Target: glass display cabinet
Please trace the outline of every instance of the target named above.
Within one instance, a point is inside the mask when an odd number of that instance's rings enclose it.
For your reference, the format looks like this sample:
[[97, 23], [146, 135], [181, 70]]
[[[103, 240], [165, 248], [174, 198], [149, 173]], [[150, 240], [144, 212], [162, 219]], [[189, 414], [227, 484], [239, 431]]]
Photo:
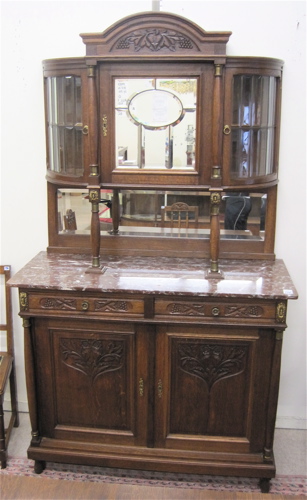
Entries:
[[35, 460], [35, 471], [43, 471], [46, 460], [170, 471], [259, 477], [262, 491], [269, 491], [269, 481], [275, 474], [273, 442], [277, 403], [282, 337], [286, 324], [287, 301], [298, 296], [283, 262], [274, 255], [282, 71], [283, 61], [260, 57], [228, 57], [225, 51], [231, 32], [207, 32], [188, 20], [172, 14], [152, 12], [133, 15], [114, 24], [103, 33], [81, 34], [86, 50], [85, 57], [48, 60], [43, 62], [45, 93], [49, 246], [10, 281], [20, 289], [20, 314], [24, 321], [26, 369], [32, 436], [28, 456]]
[[[192, 196], [201, 213], [197, 227], [192, 227], [194, 236], [193, 256], [211, 259], [208, 276], [219, 271], [219, 258], [274, 259], [274, 244], [282, 68], [283, 62], [277, 59], [226, 56], [226, 46], [231, 32], [205, 32], [189, 21], [167, 14], [145, 14], [134, 16], [102, 33], [81, 35], [86, 47], [86, 57], [44, 61], [46, 106], [47, 168], [49, 219], [49, 250], [73, 253], [77, 247], [85, 253], [92, 253], [92, 269], [100, 268], [100, 252], [144, 253], [144, 237], [148, 255], [155, 255], [157, 248], [163, 256], [182, 256], [182, 247], [178, 247], [174, 235], [166, 236], [161, 219], [161, 211], [169, 191], [178, 191], [177, 201], [186, 203]], [[60, 200], [62, 189], [71, 189], [71, 196], [80, 201], [75, 213], [77, 232], [65, 232], [65, 214]], [[85, 205], [74, 190], [87, 189], [92, 209], [91, 220], [83, 224]], [[238, 224], [225, 225], [223, 213], [231, 206], [233, 217], [238, 216]], [[137, 201], [147, 189], [146, 211]], [[180, 234], [186, 253], [191, 245]], [[126, 225], [135, 227], [128, 235]]]

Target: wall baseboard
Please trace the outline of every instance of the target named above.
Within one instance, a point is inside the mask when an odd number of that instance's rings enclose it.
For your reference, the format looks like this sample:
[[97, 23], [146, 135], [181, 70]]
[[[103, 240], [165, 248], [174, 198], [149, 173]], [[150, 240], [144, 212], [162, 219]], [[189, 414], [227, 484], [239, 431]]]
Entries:
[[[276, 423], [276, 428], [294, 429], [301, 430], [307, 430], [307, 419], [293, 416], [277, 416]], [[28, 413], [28, 403], [24, 401], [18, 401], [18, 407], [19, 411], [23, 413]], [[10, 411], [10, 401], [4, 401], [4, 411]]]
[[294, 429], [301, 430], [307, 430], [307, 420], [306, 418], [302, 418], [291, 416], [277, 416], [276, 423], [276, 428]]
[[[18, 411], [22, 413], [27, 413], [29, 412], [28, 403], [23, 401], [18, 401]], [[10, 412], [11, 410], [11, 404], [9, 400], [4, 400], [3, 408], [5, 412], [6, 411]]]

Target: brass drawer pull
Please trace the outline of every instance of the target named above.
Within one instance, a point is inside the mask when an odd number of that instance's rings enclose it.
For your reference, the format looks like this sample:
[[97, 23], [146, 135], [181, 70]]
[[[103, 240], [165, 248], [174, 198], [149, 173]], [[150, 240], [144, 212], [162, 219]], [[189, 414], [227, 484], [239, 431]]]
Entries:
[[89, 308], [89, 302], [85, 301], [83, 301], [81, 305], [81, 307], [83, 311], [87, 311]]
[[226, 135], [229, 135], [231, 133], [231, 129], [229, 125], [225, 125], [223, 129], [223, 133]]
[[85, 125], [82, 130], [82, 134], [84, 135], [88, 135], [89, 129], [90, 128], [86, 125]]
[[220, 309], [217, 307], [213, 307], [212, 310], [212, 315], [216, 317], [220, 315]]

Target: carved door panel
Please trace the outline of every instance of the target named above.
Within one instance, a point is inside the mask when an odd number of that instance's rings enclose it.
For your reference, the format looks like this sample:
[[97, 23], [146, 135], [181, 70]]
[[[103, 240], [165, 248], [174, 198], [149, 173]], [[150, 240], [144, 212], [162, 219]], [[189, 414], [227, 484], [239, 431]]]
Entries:
[[272, 340], [269, 333], [259, 331], [255, 328], [243, 329], [239, 327], [182, 327], [170, 326], [159, 328], [157, 347], [156, 411], [157, 445], [161, 447], [168, 447], [210, 451], [218, 448], [222, 451], [235, 452], [261, 451], [263, 447], [265, 423], [265, 406], [267, 402], [270, 373], [270, 357], [272, 353]]
[[[141, 329], [137, 332], [133, 324], [110, 323], [83, 321], [64, 321], [38, 318], [35, 322], [35, 344], [37, 364], [38, 400], [40, 431], [43, 436], [61, 439], [70, 439], [99, 443], [142, 444], [146, 438], [146, 422], [142, 421], [142, 428], [138, 429], [138, 414], [147, 415], [146, 407], [147, 399], [141, 398], [136, 390], [139, 370], [145, 377], [147, 358], [144, 354], [146, 348]], [[143, 352], [142, 359], [137, 359], [137, 347]]]

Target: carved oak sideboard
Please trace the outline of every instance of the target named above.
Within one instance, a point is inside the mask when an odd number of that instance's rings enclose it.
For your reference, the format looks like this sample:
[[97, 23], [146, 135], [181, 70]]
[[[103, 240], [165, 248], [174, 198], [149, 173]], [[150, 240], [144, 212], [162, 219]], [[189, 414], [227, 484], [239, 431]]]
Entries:
[[259, 477], [262, 491], [269, 491], [269, 481], [275, 474], [273, 443], [278, 393], [282, 339], [288, 300], [298, 297], [283, 262], [274, 255], [282, 78], [283, 61], [264, 57], [228, 57], [225, 49], [232, 32], [207, 32], [187, 19], [168, 13], [147, 12], [124, 18], [103, 32], [82, 34], [86, 56], [43, 61], [46, 121], [48, 217], [49, 246], [10, 281], [20, 289], [20, 314], [24, 323], [27, 385], [32, 434], [28, 457], [35, 460], [35, 470], [40, 473], [48, 461], [180, 472]]
[[273, 446], [283, 331], [286, 327], [287, 300], [296, 298], [296, 292], [282, 261], [222, 261], [221, 266], [225, 274], [224, 280], [206, 280], [201, 269], [203, 262], [196, 259], [117, 258], [113, 256], [102, 260], [108, 269], [102, 274], [86, 273], [89, 262], [84, 256], [48, 254], [42, 252], [14, 277], [11, 283], [20, 288], [21, 314], [25, 329], [26, 371], [32, 434], [28, 457], [35, 460], [35, 471], [42, 472], [46, 461], [181, 472], [260, 477], [262, 491], [268, 491], [270, 478], [275, 476]]

